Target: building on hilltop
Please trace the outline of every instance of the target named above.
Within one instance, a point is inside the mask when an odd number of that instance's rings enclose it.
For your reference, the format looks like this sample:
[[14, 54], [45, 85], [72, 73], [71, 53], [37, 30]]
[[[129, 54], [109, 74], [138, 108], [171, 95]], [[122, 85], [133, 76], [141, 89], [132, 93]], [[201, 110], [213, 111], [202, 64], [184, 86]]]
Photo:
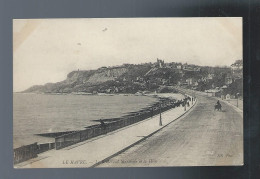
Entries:
[[161, 68], [165, 66], [164, 60], [162, 60], [157, 58], [157, 65], [160, 69]]
[[182, 65], [180, 64], [179, 64], [175, 67], [178, 67], [176, 68], [181, 70], [182, 69]]
[[241, 70], [243, 69], [243, 64], [242, 60], [236, 60], [238, 61], [234, 61], [236, 62], [232, 64], [231, 67], [232, 71]]
[[196, 71], [198, 72], [202, 69], [199, 67], [194, 66], [196, 65], [188, 65], [186, 62], [182, 67], [183, 70], [188, 71], [193, 71], [197, 72]]

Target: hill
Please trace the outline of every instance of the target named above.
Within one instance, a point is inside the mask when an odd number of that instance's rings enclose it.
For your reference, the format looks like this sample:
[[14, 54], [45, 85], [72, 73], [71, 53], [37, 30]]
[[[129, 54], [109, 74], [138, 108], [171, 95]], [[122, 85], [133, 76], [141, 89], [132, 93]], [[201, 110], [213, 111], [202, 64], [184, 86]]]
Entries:
[[44, 85], [39, 85], [33, 86], [23, 92], [44, 93], [118, 93], [132, 93], [148, 91], [166, 91], [161, 87], [176, 85], [201, 91], [204, 91], [209, 89], [225, 87], [230, 94], [235, 94], [239, 91], [240, 95], [242, 89], [236, 89], [241, 79], [242, 70], [237, 70], [237, 65], [234, 72], [234, 67], [211, 67], [177, 63], [166, 63], [162, 60], [157, 59], [157, 63], [131, 64], [125, 64], [120, 66], [110, 67], [102, 67], [96, 70], [79, 70], [70, 72], [65, 80], [57, 83], [48, 83]]

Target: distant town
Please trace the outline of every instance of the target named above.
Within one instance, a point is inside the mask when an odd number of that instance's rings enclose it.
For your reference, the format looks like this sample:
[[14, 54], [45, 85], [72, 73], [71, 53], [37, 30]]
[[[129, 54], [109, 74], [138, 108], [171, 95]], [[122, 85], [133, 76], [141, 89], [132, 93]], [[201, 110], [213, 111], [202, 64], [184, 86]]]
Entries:
[[77, 70], [69, 73], [66, 80], [56, 83], [48, 83], [44, 85], [36, 85], [24, 91], [25, 92], [48, 93], [56, 93], [93, 94], [106, 93], [104, 94], [127, 93], [137, 94], [154, 93], [160, 93], [171, 92], [172, 90], [171, 86], [175, 86], [209, 93], [209, 95], [215, 96], [227, 99], [230, 98], [243, 98], [243, 60], [236, 60], [231, 66], [219, 67], [201, 66], [184, 63], [179, 63], [175, 62], [169, 63], [165, 63], [164, 60], [157, 58], [156, 62], [152, 63], [134, 64], [124, 64], [120, 66], [106, 67], [102, 67], [96, 70]]

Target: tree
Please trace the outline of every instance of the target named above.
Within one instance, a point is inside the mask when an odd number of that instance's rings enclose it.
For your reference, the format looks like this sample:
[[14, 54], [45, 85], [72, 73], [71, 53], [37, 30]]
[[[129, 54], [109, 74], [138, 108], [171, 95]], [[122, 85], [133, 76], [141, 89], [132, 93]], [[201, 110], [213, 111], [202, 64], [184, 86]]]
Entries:
[[235, 95], [234, 96], [238, 93], [241, 95], [239, 96], [243, 96], [243, 79], [241, 78], [242, 79], [238, 79], [234, 81], [234, 82], [230, 84], [227, 90], [229, 94], [230, 93], [231, 95]]

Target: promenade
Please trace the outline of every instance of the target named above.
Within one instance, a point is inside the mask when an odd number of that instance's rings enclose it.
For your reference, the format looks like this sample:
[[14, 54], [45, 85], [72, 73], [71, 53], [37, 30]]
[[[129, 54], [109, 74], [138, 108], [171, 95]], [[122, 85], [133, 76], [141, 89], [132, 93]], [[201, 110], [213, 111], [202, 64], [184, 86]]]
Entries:
[[189, 92], [195, 94], [198, 100], [195, 106], [185, 115], [178, 120], [175, 121], [142, 142], [132, 147], [104, 163], [97, 166], [98, 167], [154, 167], [177, 166], [229, 166], [234, 165], [239, 166], [243, 165], [243, 111], [227, 102], [221, 101], [222, 107], [222, 111], [215, 111], [214, 106], [218, 99], [214, 97], [210, 97], [203, 93], [187, 90], [182, 90], [186, 93]]

